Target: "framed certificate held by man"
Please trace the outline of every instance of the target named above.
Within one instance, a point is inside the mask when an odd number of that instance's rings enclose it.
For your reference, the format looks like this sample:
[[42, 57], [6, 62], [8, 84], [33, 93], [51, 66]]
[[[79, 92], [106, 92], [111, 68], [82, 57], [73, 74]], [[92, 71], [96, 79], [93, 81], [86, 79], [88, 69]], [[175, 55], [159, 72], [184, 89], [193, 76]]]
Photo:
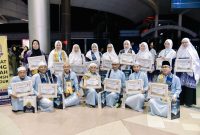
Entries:
[[40, 84], [38, 85], [38, 89], [39, 95], [41, 95], [42, 97], [51, 98], [56, 98], [57, 96], [57, 84]]
[[108, 70], [112, 69], [112, 61], [108, 60], [102, 60], [101, 69], [102, 70]]
[[38, 68], [38, 64], [41, 62], [47, 63], [46, 62], [45, 57], [43, 54], [42, 56], [28, 57], [28, 64], [30, 69], [33, 68]]
[[193, 64], [191, 59], [176, 59], [175, 64], [175, 70], [174, 68], [175, 72], [193, 72], [193, 68], [192, 70]]
[[126, 81], [126, 94], [130, 95], [133, 94], [139, 94], [143, 92], [141, 92], [143, 89], [143, 80], [139, 79], [135, 80], [130, 80]]
[[85, 88], [89, 88], [100, 89], [101, 87], [101, 78], [97, 76], [91, 76], [88, 78], [83, 80], [85, 81], [83, 83], [85, 84], [83, 84]]
[[168, 96], [168, 85], [167, 84], [159, 83], [150, 83], [150, 87], [149, 94], [150, 97], [154, 97], [165, 98], [165, 100]]
[[141, 70], [150, 71], [152, 70], [152, 60], [150, 59], [137, 58], [136, 61], [140, 64], [141, 68]]
[[28, 81], [27, 81], [12, 83], [11, 85], [13, 92], [12, 90], [12, 94], [16, 96], [17, 97], [22, 97], [27, 96], [33, 94], [33, 92], [32, 81], [30, 80]]
[[64, 63], [62, 62], [55, 62], [53, 66], [53, 69], [56, 75], [61, 75], [62, 74], [64, 70], [63, 67]]
[[135, 56], [136, 55], [132, 54], [127, 53], [129, 54], [122, 53], [120, 56], [120, 64], [129, 65], [133, 65], [135, 61]]
[[121, 80], [117, 79], [113, 79], [107, 78], [104, 80], [104, 90], [110, 92], [115, 92], [120, 93], [121, 91]]
[[84, 65], [71, 65], [71, 70], [77, 74], [79, 76], [83, 76], [86, 71], [86, 66]]
[[158, 58], [156, 60], [156, 68], [157, 70], [161, 70], [163, 60], [164, 61], [168, 61], [170, 64], [171, 66], [172, 64], [172, 62], [170, 58], [164, 58], [166, 59]]

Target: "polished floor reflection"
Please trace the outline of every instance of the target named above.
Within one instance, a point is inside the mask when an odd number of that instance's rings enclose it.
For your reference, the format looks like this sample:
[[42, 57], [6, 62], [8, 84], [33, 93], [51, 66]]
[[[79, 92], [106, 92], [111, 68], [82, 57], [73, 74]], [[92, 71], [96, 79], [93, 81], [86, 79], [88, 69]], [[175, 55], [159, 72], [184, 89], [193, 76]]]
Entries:
[[119, 109], [107, 108], [101, 109], [84, 107], [80, 106], [68, 108], [64, 110], [55, 110], [53, 113], [39, 112], [35, 114], [29, 113], [13, 113], [11, 110], [11, 106], [0, 106], [0, 135], [58, 135], [141, 135], [145, 134], [152, 135], [172, 135], [176, 134], [183, 135], [200, 135], [200, 110], [192, 108], [181, 107], [181, 118], [174, 120], [168, 120], [168, 119], [150, 115], [146, 113], [141, 113], [128, 109]]

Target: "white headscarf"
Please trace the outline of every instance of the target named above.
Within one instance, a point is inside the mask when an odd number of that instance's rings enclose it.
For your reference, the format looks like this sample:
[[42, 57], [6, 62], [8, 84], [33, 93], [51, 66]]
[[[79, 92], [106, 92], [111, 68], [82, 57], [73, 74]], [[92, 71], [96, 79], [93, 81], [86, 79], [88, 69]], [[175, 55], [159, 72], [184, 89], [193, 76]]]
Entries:
[[107, 48], [107, 52], [104, 53], [102, 57], [102, 59], [106, 60], [115, 61], [113, 60], [118, 59], [118, 57], [113, 46], [114, 45], [110, 43], [110, 44], [107, 45], [107, 47], [110, 46], [112, 47], [112, 49], [110, 53]]
[[[84, 57], [80, 55], [82, 55], [81, 52], [80, 48], [78, 44], [74, 44], [72, 50], [72, 51], [69, 55], [69, 64], [72, 65], [82, 65], [83, 63], [83, 59], [85, 59], [81, 57]], [[78, 47], [79, 48], [78, 52], [75, 52], [75, 47]]]
[[173, 43], [171, 39], [166, 39], [168, 40], [164, 41], [169, 43], [169, 48], [166, 48], [161, 51], [158, 56], [158, 57], [171, 58], [172, 59], [176, 57], [176, 52], [172, 49], [173, 45]]
[[198, 54], [196, 50], [190, 41], [189, 38], [184, 38], [183, 37], [182, 42], [187, 42], [188, 45], [186, 46], [188, 47], [184, 47], [182, 43], [177, 52], [177, 58], [185, 58], [190, 57], [188, 58], [192, 59], [193, 63], [193, 67], [192, 68], [194, 72], [196, 82], [197, 80], [197, 83], [200, 77], [200, 62]]
[[62, 49], [62, 42], [59, 40], [57, 40], [54, 45], [56, 49], [56, 47], [59, 42], [61, 46], [61, 50], [58, 50], [54, 49], [57, 51], [61, 51]]
[[153, 62], [153, 58], [151, 52], [149, 51], [148, 44], [146, 42], [142, 42], [139, 46], [141, 49], [142, 44], [143, 45], [145, 46], [145, 50], [143, 51], [140, 49], [139, 52], [138, 52], [136, 57], [138, 58], [151, 59]]
[[127, 52], [128, 54], [129, 49], [132, 48], [131, 44], [129, 40], [126, 40], [122, 43], [124, 44], [122, 45], [127, 44], [130, 46], [128, 48], [124, 48], [126, 54]]
[[95, 52], [91, 51], [93, 50], [88, 51], [86, 55], [86, 57], [90, 59], [91, 60], [92, 60], [92, 56], [91, 53], [93, 52], [96, 57], [96, 58], [100, 64], [100, 58], [99, 51], [97, 43], [93, 43], [91, 46], [91, 50], [94, 45], [95, 47], [96, 45], [97, 51]]

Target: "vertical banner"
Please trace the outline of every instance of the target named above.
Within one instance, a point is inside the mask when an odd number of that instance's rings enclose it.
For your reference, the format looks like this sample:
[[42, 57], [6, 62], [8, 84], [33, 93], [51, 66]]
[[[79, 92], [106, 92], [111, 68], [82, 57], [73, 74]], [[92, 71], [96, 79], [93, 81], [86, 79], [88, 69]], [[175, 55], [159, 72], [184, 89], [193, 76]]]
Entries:
[[8, 56], [7, 41], [7, 37], [5, 36], [0, 36], [0, 105], [1, 105], [5, 104], [10, 103], [10, 98], [9, 98], [7, 90], [9, 81], [9, 73]]

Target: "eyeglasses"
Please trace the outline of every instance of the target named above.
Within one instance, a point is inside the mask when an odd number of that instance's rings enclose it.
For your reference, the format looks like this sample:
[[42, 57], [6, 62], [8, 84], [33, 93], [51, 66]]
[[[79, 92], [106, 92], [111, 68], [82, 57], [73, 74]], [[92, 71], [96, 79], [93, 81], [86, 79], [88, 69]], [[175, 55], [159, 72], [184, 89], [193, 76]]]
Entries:
[[162, 68], [170, 68], [170, 66], [164, 65], [166, 66], [162, 66]]

